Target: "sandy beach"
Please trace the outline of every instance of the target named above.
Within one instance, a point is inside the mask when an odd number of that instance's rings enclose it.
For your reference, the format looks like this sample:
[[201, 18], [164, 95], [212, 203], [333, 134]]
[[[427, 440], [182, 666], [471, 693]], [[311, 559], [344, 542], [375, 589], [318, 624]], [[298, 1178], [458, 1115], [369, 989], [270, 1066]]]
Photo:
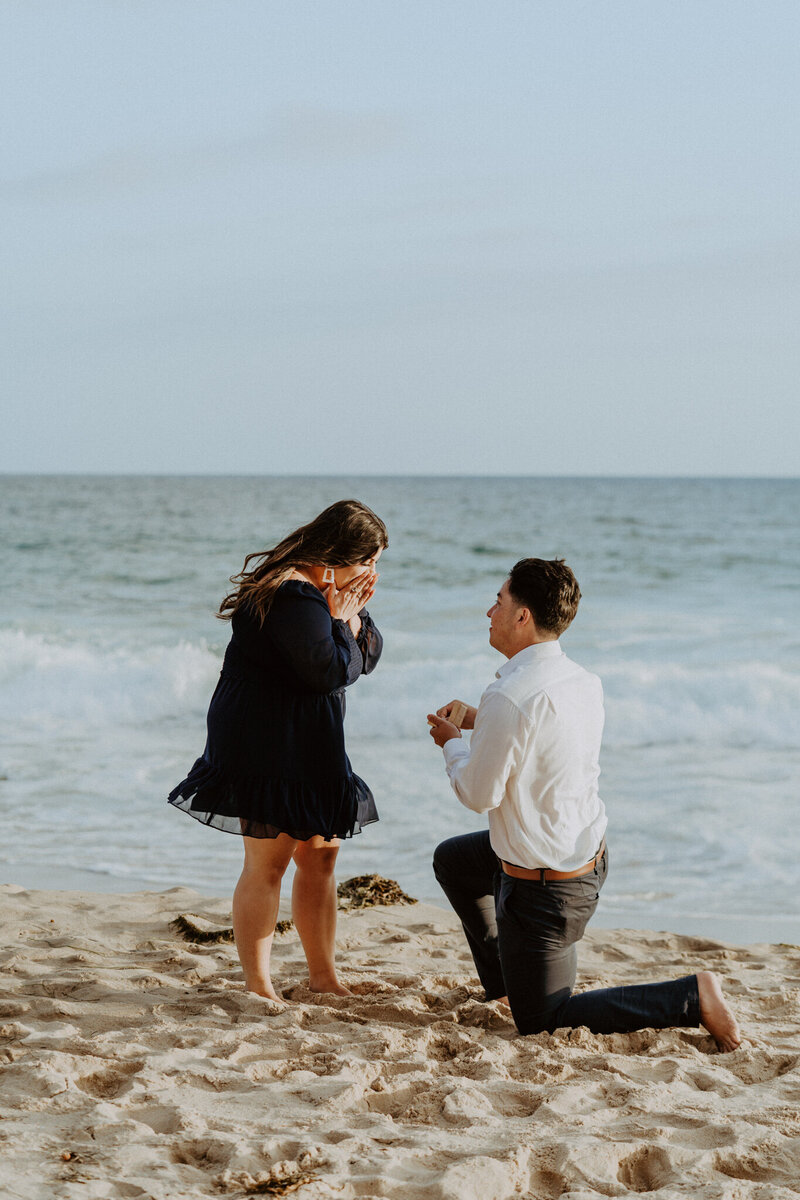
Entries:
[[485, 1004], [455, 917], [425, 905], [377, 907], [340, 914], [339, 944], [343, 977], [355, 994], [352, 998], [313, 995], [304, 987], [302, 954], [293, 929], [277, 938], [276, 982], [290, 1003], [283, 1008], [244, 992], [233, 945], [187, 942], [170, 923], [183, 913], [215, 927], [229, 924], [229, 900], [210, 900], [187, 888], [119, 895], [28, 890], [7, 884], [0, 889], [2, 936], [0, 1191], [3, 1197], [170, 1200], [253, 1195], [468, 1200], [635, 1195], [767, 1200], [800, 1195], [800, 947], [783, 945], [740, 946], [664, 933], [597, 930], [583, 942], [579, 986], [599, 986], [684, 974], [706, 965], [718, 971], [741, 1023], [745, 1040], [736, 1052], [722, 1055], [702, 1029], [599, 1036], [582, 1029], [520, 1039], [498, 1004]]

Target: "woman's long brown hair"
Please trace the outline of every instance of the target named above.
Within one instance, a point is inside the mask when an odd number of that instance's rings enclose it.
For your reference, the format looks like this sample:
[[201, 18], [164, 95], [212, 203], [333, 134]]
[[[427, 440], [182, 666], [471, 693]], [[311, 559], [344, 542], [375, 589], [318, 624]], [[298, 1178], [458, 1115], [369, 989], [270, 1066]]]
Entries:
[[236, 588], [224, 598], [216, 616], [227, 621], [244, 605], [263, 624], [278, 588], [295, 568], [312, 565], [337, 567], [364, 563], [389, 544], [385, 524], [368, 507], [356, 500], [342, 500], [331, 505], [310, 522], [291, 533], [272, 549], [247, 555], [241, 572], [230, 579]]

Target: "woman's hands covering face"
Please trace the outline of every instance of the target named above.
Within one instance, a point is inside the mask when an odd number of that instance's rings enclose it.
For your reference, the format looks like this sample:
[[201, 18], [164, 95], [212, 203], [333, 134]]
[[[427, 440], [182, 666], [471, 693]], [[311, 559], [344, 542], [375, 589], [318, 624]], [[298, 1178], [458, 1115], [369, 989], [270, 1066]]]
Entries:
[[374, 594], [378, 577], [377, 573], [371, 566], [350, 579], [339, 589], [334, 581], [322, 588], [333, 618], [344, 621], [350, 621], [367, 604]]

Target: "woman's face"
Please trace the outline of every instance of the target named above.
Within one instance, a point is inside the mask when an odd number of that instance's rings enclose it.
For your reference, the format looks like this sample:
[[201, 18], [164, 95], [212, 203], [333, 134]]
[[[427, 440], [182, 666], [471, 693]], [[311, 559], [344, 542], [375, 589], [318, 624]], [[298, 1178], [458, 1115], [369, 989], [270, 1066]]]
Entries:
[[376, 565], [382, 553], [382, 548], [379, 548], [376, 553], [363, 563], [353, 564], [334, 568], [335, 583], [337, 590], [341, 590], [345, 587], [354, 579], [361, 575], [366, 571], [376, 573]]

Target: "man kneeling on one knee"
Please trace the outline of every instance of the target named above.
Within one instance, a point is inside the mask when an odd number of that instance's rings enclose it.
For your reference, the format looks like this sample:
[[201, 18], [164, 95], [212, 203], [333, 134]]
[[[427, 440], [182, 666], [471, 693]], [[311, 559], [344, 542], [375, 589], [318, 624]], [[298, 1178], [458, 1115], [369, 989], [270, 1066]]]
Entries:
[[448, 839], [435, 849], [434, 874], [461, 920], [487, 1000], [506, 1000], [520, 1034], [584, 1025], [599, 1033], [703, 1024], [726, 1052], [735, 1049], [741, 1039], [736, 1021], [723, 997], [717, 978], [709, 971], [667, 981], [573, 993], [577, 967], [576, 947], [596, 907], [608, 868], [605, 809], [598, 790], [599, 758], [604, 717], [601, 681], [565, 655], [558, 640], [576, 614], [581, 593], [572, 570], [561, 560], [521, 559], [512, 569], [489, 612], [489, 644], [507, 659], [475, 708], [468, 705], [462, 728], [473, 730], [469, 747], [449, 717], [457, 700], [428, 716], [433, 740], [443, 750], [446, 770], [459, 801], [474, 812], [488, 812], [489, 830]]

